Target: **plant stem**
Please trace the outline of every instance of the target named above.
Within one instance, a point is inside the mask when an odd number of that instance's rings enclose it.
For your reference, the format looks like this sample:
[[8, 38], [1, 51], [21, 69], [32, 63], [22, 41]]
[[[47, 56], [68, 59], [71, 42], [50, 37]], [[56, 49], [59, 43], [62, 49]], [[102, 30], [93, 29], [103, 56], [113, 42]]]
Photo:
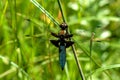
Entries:
[[[83, 80], [85, 80], [85, 76], [84, 75], [80, 64], [78, 58], [76, 54], [77, 54], [75, 48], [74, 44], [70, 47], [72, 47], [72, 52], [73, 50], [74, 57], [76, 61], [76, 63], [78, 67], [79, 72], [82, 79]], [[67, 23], [66, 22], [65, 19], [61, 5], [61, 4], [60, 0], [57, 0], [59, 5], [60, 10], [62, 15], [63, 22]], [[70, 33], [67, 27], [66, 31], [69, 35]], [[69, 40], [72, 40], [70, 37]]]
[[77, 64], [80, 75], [82, 79], [83, 80], [85, 80], [85, 76], [84, 75], [80, 64], [78, 58], [76, 54], [75, 46], [74, 45], [70, 46], [72, 47], [73, 53]]
[[48, 18], [58, 26], [59, 26], [59, 24], [50, 13], [46, 10], [35, 0], [30, 0], [33, 4], [41, 10]]
[[[91, 61], [92, 53], [92, 47], [94, 36], [95, 35], [93, 31], [91, 36], [90, 43], [90, 68], [93, 66], [91, 66], [92, 64], [92, 59]], [[92, 80], [92, 75], [90, 75], [90, 80]], [[90, 69], [90, 73], [92, 72], [92, 69]]]
[[58, 1], [58, 3], [61, 13], [63, 21], [64, 22], [66, 22], [63, 12], [60, 0], [56, 0]]

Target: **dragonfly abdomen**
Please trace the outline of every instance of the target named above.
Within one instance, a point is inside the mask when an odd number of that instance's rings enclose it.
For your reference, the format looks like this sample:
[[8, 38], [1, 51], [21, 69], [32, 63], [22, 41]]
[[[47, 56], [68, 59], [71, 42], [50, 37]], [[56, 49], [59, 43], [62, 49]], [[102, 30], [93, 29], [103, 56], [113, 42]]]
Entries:
[[65, 45], [60, 45], [59, 48], [59, 57], [60, 65], [63, 71], [65, 65], [66, 59], [66, 49]]

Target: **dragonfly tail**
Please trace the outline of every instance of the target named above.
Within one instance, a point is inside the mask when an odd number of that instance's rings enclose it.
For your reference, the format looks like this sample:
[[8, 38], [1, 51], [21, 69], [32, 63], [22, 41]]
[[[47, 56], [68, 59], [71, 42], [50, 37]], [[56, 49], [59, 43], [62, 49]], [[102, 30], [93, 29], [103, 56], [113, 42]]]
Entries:
[[66, 47], [64, 46], [60, 46], [59, 51], [59, 57], [60, 65], [63, 71], [65, 65], [66, 59]]

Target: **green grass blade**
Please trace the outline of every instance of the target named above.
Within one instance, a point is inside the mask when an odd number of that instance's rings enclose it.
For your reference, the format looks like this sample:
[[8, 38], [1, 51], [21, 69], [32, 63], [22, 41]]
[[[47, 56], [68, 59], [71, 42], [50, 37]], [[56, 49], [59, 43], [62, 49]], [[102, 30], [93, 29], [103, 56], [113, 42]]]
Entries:
[[[10, 65], [11, 65], [17, 69], [18, 69], [30, 80], [32, 80], [32, 78], [21, 68], [15, 63], [11, 61], [5, 57], [0, 55], [0, 59], [2, 59], [2, 61], [6, 63], [10, 63]], [[11, 69], [14, 70], [14, 69], [15, 68]], [[1, 77], [0, 76], [0, 78], [1, 78]]]
[[[89, 52], [90, 54], [89, 50], [84, 47], [83, 44], [78, 42], [79, 41], [73, 40], [76, 42], [74, 43], [78, 43], [77, 44], [80, 48], [91, 60], [95, 65], [96, 63], [96, 66], [100, 68], [102, 66], [100, 64], [96, 62], [94, 58], [91, 56], [90, 56]], [[110, 79], [111, 80], [113, 79], [111, 77], [110, 74], [105, 71], [104, 72]]]
[[66, 22], [63, 12], [60, 0], [57, 0], [61, 13], [63, 21], [63, 22], [67, 23]]
[[116, 68], [120, 68], [120, 64], [116, 64], [112, 65], [104, 66], [93, 71], [91, 71], [93, 72], [89, 74], [89, 76], [94, 74], [98, 72], [105, 72], [103, 71]]
[[[79, 72], [82, 79], [83, 80], [85, 80], [85, 77], [83, 72], [82, 69], [81, 65], [76, 54], [76, 50], [74, 45], [71, 46], [73, 51], [74, 57], [76, 61], [76, 63], [78, 67]], [[66, 22], [63, 12], [62, 7], [60, 0], [57, 0], [61, 13], [63, 21], [63, 22], [67, 23]], [[68, 28], [67, 27], [66, 31], [69, 35], [70, 33], [70, 32]], [[71, 38], [68, 39], [71, 40]]]
[[[91, 58], [92, 56], [92, 48], [94, 36], [96, 34], [92, 33], [90, 41], [90, 56]], [[92, 66], [92, 61], [90, 57], [90, 66], [91, 67], [92, 67], [91, 64]], [[90, 80], [92, 80], [92, 75], [90, 75]], [[92, 70], [91, 68], [90, 72], [91, 74]]]
[[59, 24], [50, 13], [46, 10], [35, 0], [30, 0], [33, 4], [41, 10], [50, 20], [58, 26], [59, 26]]

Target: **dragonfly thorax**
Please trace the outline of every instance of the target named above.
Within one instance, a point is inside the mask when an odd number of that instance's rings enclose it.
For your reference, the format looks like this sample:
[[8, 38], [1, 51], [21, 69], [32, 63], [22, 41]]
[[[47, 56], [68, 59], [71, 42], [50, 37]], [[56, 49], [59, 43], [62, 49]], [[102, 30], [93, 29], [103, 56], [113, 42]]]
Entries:
[[66, 33], [66, 31], [64, 30], [60, 30], [59, 35], [65, 35]]

